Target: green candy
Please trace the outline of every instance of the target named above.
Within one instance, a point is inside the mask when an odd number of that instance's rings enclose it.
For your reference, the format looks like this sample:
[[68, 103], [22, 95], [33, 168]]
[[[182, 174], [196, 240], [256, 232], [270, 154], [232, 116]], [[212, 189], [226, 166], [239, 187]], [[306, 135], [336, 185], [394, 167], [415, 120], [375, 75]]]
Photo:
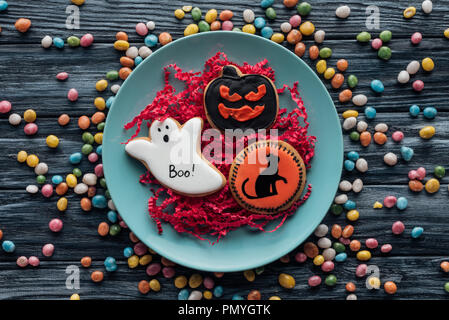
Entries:
[[112, 236], [115, 236], [119, 234], [121, 230], [121, 228], [118, 224], [114, 224], [110, 226], [109, 234]]
[[332, 275], [328, 275], [325, 279], [325, 284], [328, 286], [335, 286], [337, 282], [337, 280], [336, 276], [331, 274]]
[[106, 188], [107, 184], [106, 186], [106, 182], [105, 178], [101, 178], [100, 181], [100, 185], [102, 188]]
[[332, 49], [331, 49], [327, 47], [323, 47], [325, 48], [321, 48], [319, 52], [319, 56], [323, 59], [326, 59], [331, 57], [332, 55]]
[[354, 75], [352, 75], [352, 74], [348, 76], [347, 82], [349, 87], [351, 88], [355, 88], [357, 86], [358, 82], [358, 78]]
[[194, 21], [199, 21], [201, 19], [202, 13], [200, 9], [201, 8], [196, 7], [192, 9], [191, 14]]
[[103, 131], [105, 126], [105, 122], [102, 122], [97, 125], [97, 130], [102, 131]]
[[255, 269], [255, 273], [258, 275], [262, 274], [264, 271], [264, 267], [262, 266], [263, 267], [259, 267]]
[[434, 174], [436, 177], [441, 179], [442, 178], [445, 176], [445, 168], [441, 166], [436, 166], [434, 170]]
[[105, 197], [109, 199], [111, 199], [110, 193], [109, 190], [106, 190], [105, 193]]
[[36, 177], [36, 181], [38, 184], [42, 184], [45, 183], [46, 179], [47, 178], [43, 175], [39, 175]]
[[232, 30], [232, 31], [237, 32], [242, 32], [242, 30], [240, 28], [236, 27], [235, 26]]
[[353, 141], [359, 141], [360, 139], [360, 134], [356, 131], [352, 131], [349, 135], [350, 139]]
[[87, 144], [93, 144], [94, 142], [94, 137], [91, 133], [87, 132], [84, 132], [82, 135], [82, 140]]
[[90, 144], [84, 144], [81, 149], [81, 152], [85, 155], [86, 155], [90, 154], [93, 150], [93, 146]]
[[378, 57], [384, 60], [389, 60], [391, 58], [392, 54], [391, 50], [390, 48], [386, 46], [382, 46], [379, 50], [378, 53]]
[[444, 286], [444, 290], [449, 293], [449, 282], [446, 282]]
[[339, 253], [345, 252], [345, 245], [341, 244], [343, 243], [338, 242], [334, 242], [333, 247], [336, 252]]
[[337, 216], [341, 214], [343, 211], [343, 207], [341, 205], [337, 204], [332, 204], [331, 208], [330, 208], [332, 213]]
[[74, 36], [71, 36], [67, 38], [67, 42], [70, 47], [78, 47], [80, 44], [80, 39], [78, 37]]
[[119, 76], [119, 74], [116, 70], [112, 70], [112, 71], [107, 72], [106, 77], [108, 80], [113, 81], [113, 80], [117, 80]]
[[205, 32], [210, 31], [210, 25], [205, 21], [203, 20], [198, 23], [199, 31], [200, 32]]
[[72, 172], [75, 176], [79, 178], [80, 177], [82, 176], [82, 171], [78, 168], [74, 168]]
[[305, 2], [303, 2], [297, 5], [297, 9], [298, 13], [302, 16], [306, 16], [311, 12], [312, 8], [312, 7], [309, 3]]
[[276, 18], [276, 14], [275, 10], [271, 7], [270, 7], [266, 9], [265, 14], [268, 19], [274, 20]]
[[382, 41], [384, 43], [389, 42], [392, 38], [392, 32], [388, 30], [385, 30], [380, 33], [379, 37]]
[[371, 39], [371, 34], [367, 32], [363, 31], [365, 32], [360, 32], [357, 36], [357, 38], [356, 36], [357, 41], [362, 42], [369, 42]]

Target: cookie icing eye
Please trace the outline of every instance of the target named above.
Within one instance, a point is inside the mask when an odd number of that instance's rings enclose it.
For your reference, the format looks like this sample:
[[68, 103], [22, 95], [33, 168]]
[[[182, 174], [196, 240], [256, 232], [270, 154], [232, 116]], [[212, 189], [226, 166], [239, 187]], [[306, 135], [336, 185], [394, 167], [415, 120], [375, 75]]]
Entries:
[[221, 85], [219, 89], [220, 95], [222, 98], [226, 100], [231, 102], [235, 102], [241, 100], [242, 98], [239, 94], [235, 93], [230, 96], [229, 94], [230, 90], [229, 88], [223, 85]]
[[258, 89], [257, 93], [256, 93], [252, 91], [249, 93], [245, 95], [245, 99], [249, 101], [257, 101], [264, 97], [266, 93], [266, 87], [263, 83], [262, 85], [259, 85], [257, 89]]

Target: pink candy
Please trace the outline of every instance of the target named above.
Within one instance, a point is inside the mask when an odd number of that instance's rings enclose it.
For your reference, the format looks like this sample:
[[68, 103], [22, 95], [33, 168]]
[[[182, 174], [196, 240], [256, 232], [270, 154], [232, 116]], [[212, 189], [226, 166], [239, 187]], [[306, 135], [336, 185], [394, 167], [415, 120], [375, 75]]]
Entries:
[[97, 161], [98, 161], [99, 157], [98, 156], [95, 152], [93, 152], [89, 154], [88, 157], [89, 162], [94, 163]]
[[356, 271], [355, 272], [357, 277], [364, 277], [366, 275], [367, 271], [367, 265], [365, 264], [361, 264], [356, 267]]
[[50, 184], [46, 184], [41, 188], [41, 192], [44, 197], [48, 198], [52, 196], [53, 194], [53, 186]]
[[37, 133], [38, 131], [38, 126], [34, 123], [29, 123], [24, 126], [24, 133], [27, 135], [33, 135]]
[[62, 230], [63, 226], [63, 222], [59, 219], [55, 218], [56, 219], [52, 219], [49, 223], [49, 227], [52, 232], [60, 232]]
[[389, 253], [392, 249], [392, 245], [390, 244], [385, 244], [383, 245], [382, 245], [380, 250], [381, 250], [382, 253]]
[[104, 173], [103, 172], [103, 165], [101, 164], [97, 164], [99, 165], [95, 166], [94, 171], [96, 176], [99, 177], [103, 177]]
[[223, 21], [222, 26], [222, 30], [229, 31], [231, 31], [233, 28], [233, 23], [229, 20], [225, 21]]
[[426, 176], [426, 169], [422, 167], [421, 167], [416, 170], [413, 170], [409, 171], [408, 176], [409, 179], [412, 180], [416, 179], [419, 180], [423, 180]]
[[141, 256], [147, 253], [148, 249], [146, 245], [144, 243], [140, 242], [139, 242], [135, 244], [133, 249], [136, 255]]
[[88, 33], [84, 35], [83, 35], [80, 40], [80, 45], [83, 47], [87, 47], [91, 46], [94, 40], [94, 38], [92, 34]]
[[351, 241], [349, 238], [340, 237], [339, 240], [339, 242], [345, 245], [349, 245]]
[[414, 91], [419, 92], [423, 90], [425, 85], [424, 86], [424, 82], [421, 80], [416, 80], [412, 83], [412, 87]]
[[18, 266], [23, 268], [27, 266], [29, 262], [27, 258], [25, 256], [21, 256], [19, 257], [18, 257], [16, 262]]
[[413, 33], [411, 37], [411, 41], [414, 45], [419, 44], [422, 40], [422, 34], [420, 32], [416, 32], [414, 33]]
[[393, 234], [398, 235], [402, 234], [404, 232], [405, 228], [404, 224], [400, 221], [396, 221], [392, 226], [392, 230]]
[[303, 263], [307, 260], [307, 256], [302, 252], [298, 252], [295, 256], [295, 260], [299, 263]]
[[53, 244], [45, 244], [42, 248], [42, 254], [47, 257], [51, 257], [53, 254], [54, 253], [54, 249], [55, 249]]
[[28, 260], [29, 264], [34, 267], [36, 267], [40, 265], [40, 259], [35, 256], [30, 256]]
[[392, 137], [393, 141], [398, 142], [402, 141], [404, 137], [404, 135], [402, 131], [395, 131], [392, 135]]
[[290, 25], [294, 28], [298, 27], [301, 23], [301, 17], [298, 15], [293, 15], [289, 20]]
[[145, 24], [141, 22], [142, 23], [137, 23], [135, 28], [138, 35], [139, 34], [141, 36], [146, 36], [148, 32], [148, 28], [147, 28], [146, 24]]
[[61, 72], [56, 75], [56, 79], [62, 81], [66, 80], [69, 76], [70, 75], [66, 72]]
[[378, 247], [378, 241], [374, 238], [370, 238], [365, 241], [365, 243], [366, 247], [370, 249], [374, 249]]
[[384, 198], [383, 202], [384, 206], [388, 208], [392, 208], [396, 203], [397, 202], [397, 198], [394, 196], [388, 196]]
[[174, 277], [175, 273], [175, 269], [172, 267], [165, 267], [162, 269], [162, 273], [165, 278], [170, 278]]
[[308, 283], [310, 287], [315, 287], [320, 285], [322, 280], [321, 277], [320, 277], [316, 275], [313, 276], [312, 276], [308, 279]]
[[12, 106], [10, 102], [5, 100], [1, 101], [0, 102], [0, 113], [5, 114], [3, 113], [7, 113], [11, 110]]
[[161, 270], [161, 264], [156, 262], [157, 263], [152, 263], [147, 267], [146, 271], [147, 275], [152, 276], [157, 275]]
[[214, 287], [214, 280], [210, 277], [205, 277], [203, 281], [203, 284], [205, 288], [210, 290], [211, 289]]
[[331, 261], [325, 261], [321, 266], [322, 271], [325, 272], [330, 272], [334, 270], [334, 263]]
[[78, 97], [78, 91], [75, 89], [73, 88], [69, 90], [67, 96], [68, 99], [73, 102], [77, 101]]
[[371, 41], [371, 45], [374, 50], [379, 50], [381, 46], [382, 48], [383, 43], [381, 39], [377, 38], [376, 38]]

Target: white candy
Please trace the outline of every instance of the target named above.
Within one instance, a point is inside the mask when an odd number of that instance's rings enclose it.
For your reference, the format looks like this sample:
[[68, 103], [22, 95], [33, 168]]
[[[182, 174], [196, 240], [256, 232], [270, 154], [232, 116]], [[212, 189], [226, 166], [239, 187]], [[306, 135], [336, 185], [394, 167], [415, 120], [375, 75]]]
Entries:
[[357, 124], [357, 130], [360, 134], [361, 133], [367, 130], [368, 126], [368, 124], [364, 121], [359, 121]]
[[349, 294], [346, 299], [347, 300], [357, 300], [357, 296], [354, 294]]
[[46, 163], [42, 162], [40, 162], [35, 168], [34, 170], [37, 176], [38, 175], [45, 175], [48, 171], [48, 165]]
[[341, 6], [336, 9], [336, 15], [338, 18], [345, 19], [349, 16], [351, 11], [349, 6], [345, 5], [343, 6]]
[[352, 100], [353, 104], [357, 106], [362, 106], [366, 105], [366, 104], [368, 100], [367, 96], [366, 96], [362, 94], [357, 94], [359, 95], [354, 96]]
[[51, 37], [47, 35], [46, 36], [45, 35], [43, 39], [42, 37], [41, 44], [43, 48], [47, 48], [51, 47], [51, 46], [53, 42], [53, 41], [52, 37]]
[[319, 239], [317, 243], [318, 247], [322, 248], [323, 249], [330, 248], [332, 244], [331, 240], [329, 238], [323, 237]]
[[119, 90], [121, 86], [119, 84], [115, 84], [111, 86], [111, 92], [113, 92], [114, 94], [118, 94], [117, 93]]
[[357, 123], [357, 119], [354, 117], [349, 117], [345, 119], [342, 126], [345, 131], [349, 130], [355, 127]]
[[325, 31], [323, 30], [319, 30], [315, 32], [314, 37], [314, 41], [319, 44], [323, 42], [325, 38]]
[[314, 235], [320, 238], [326, 236], [327, 232], [328, 234], [328, 229], [329, 229], [327, 225], [325, 224], [321, 224], [315, 229], [314, 234]]
[[138, 48], [135, 46], [131, 46], [133, 47], [129, 47], [126, 51], [126, 56], [133, 59], [137, 57], [139, 54]]
[[368, 169], [368, 162], [363, 158], [359, 158], [356, 162], [356, 168], [358, 171], [363, 173], [367, 171]]
[[201, 300], [202, 298], [202, 292], [197, 290], [195, 290], [191, 292], [188, 298], [188, 300]]
[[390, 152], [384, 155], [384, 161], [387, 165], [392, 166], [396, 165], [398, 160], [396, 155], [395, 154]]
[[146, 25], [149, 30], [151, 31], [155, 29], [155, 22], [153, 21], [148, 21]]
[[429, 14], [432, 12], [433, 6], [432, 1], [428, 0], [426, 0], [422, 2], [422, 9], [424, 13]]
[[403, 84], [407, 83], [410, 79], [410, 76], [408, 72], [404, 70], [402, 71], [398, 74], [397, 80], [398, 82]]
[[255, 16], [254, 12], [250, 9], [245, 9], [243, 12], [243, 18], [246, 23], [251, 23], [255, 20]]
[[292, 27], [290, 23], [289, 22], [285, 22], [281, 24], [280, 28], [283, 33], [287, 33], [291, 31], [292, 29]]
[[334, 200], [335, 203], [338, 204], [343, 204], [347, 202], [348, 200], [348, 196], [346, 194], [343, 194], [336, 196]]
[[388, 125], [384, 123], [380, 123], [375, 126], [375, 131], [378, 132], [382, 132], [384, 133], [388, 131]]
[[152, 54], [152, 50], [150, 48], [146, 46], [143, 46], [139, 48], [138, 51], [139, 56], [140, 56], [144, 59]]
[[87, 185], [83, 183], [80, 183], [76, 185], [74, 189], [74, 192], [79, 195], [84, 194], [88, 191], [88, 187]]
[[20, 115], [16, 113], [12, 113], [9, 117], [9, 119], [8, 119], [10, 124], [15, 126], [20, 124], [22, 119]]
[[323, 250], [322, 254], [324, 258], [325, 261], [330, 261], [334, 260], [334, 259], [336, 255], [336, 251], [332, 248], [327, 248]]
[[345, 180], [342, 180], [339, 185], [339, 189], [344, 192], [348, 192], [352, 189], [352, 185], [349, 181]]
[[34, 194], [38, 192], [39, 190], [38, 186], [34, 185], [29, 185], [26, 187], [26, 191], [31, 194]]
[[406, 69], [406, 71], [410, 74], [408, 75], [413, 75], [417, 73], [419, 71], [420, 67], [420, 63], [418, 61], [414, 60], [409, 63]]
[[97, 182], [97, 176], [95, 174], [91, 173], [87, 173], [83, 175], [82, 182], [89, 186], [95, 186]]
[[352, 188], [353, 192], [358, 193], [362, 191], [363, 187], [363, 181], [361, 179], [358, 179], [354, 180], [352, 184]]

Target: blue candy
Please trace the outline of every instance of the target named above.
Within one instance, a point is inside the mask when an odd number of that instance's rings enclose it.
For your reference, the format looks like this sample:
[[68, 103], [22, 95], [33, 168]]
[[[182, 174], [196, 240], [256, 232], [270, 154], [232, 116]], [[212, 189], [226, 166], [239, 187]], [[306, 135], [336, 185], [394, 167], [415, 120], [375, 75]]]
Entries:
[[254, 25], [257, 29], [261, 29], [265, 27], [266, 25], [266, 20], [262, 17], [257, 17], [254, 21]]
[[96, 152], [100, 157], [102, 154], [102, 145], [101, 145], [96, 148]]
[[273, 30], [272, 28], [267, 26], [268, 27], [263, 27], [261, 31], [261, 35], [265, 38], [270, 39], [273, 34]]
[[408, 200], [404, 197], [400, 197], [397, 199], [396, 206], [399, 210], [405, 210], [407, 208], [408, 204]]
[[118, 220], [117, 213], [114, 211], [110, 210], [107, 214], [107, 216], [108, 220], [112, 223], [116, 223]]
[[105, 196], [101, 195], [95, 195], [92, 199], [92, 203], [93, 207], [103, 209], [107, 207], [107, 200]]
[[274, 4], [274, 0], [263, 0], [260, 2], [260, 6], [265, 9], [272, 6]]
[[232, 296], [232, 300], [243, 300], [245, 299], [241, 296], [237, 294], [235, 294]]
[[53, 184], [57, 185], [63, 182], [63, 177], [59, 175], [54, 175], [51, 180]]
[[411, 160], [414, 154], [414, 153], [413, 149], [404, 146], [400, 148], [400, 151], [403, 159], [408, 162], [409, 161]]
[[414, 227], [411, 232], [412, 239], [413, 238], [418, 238], [423, 234], [424, 230], [422, 227]]
[[3, 11], [7, 9], [8, 8], [8, 4], [7, 2], [2, 0], [1, 2], [0, 0], [0, 11]]
[[354, 161], [349, 160], [345, 160], [344, 164], [344, 168], [348, 171], [353, 171], [355, 166], [355, 165]]
[[366, 107], [364, 113], [365, 111], [365, 117], [370, 120], [374, 119], [376, 116], [377, 112], [375, 108], [371, 107]]
[[74, 153], [69, 156], [69, 160], [71, 164], [79, 164], [81, 162], [82, 158], [82, 154], [79, 152], [75, 152], [77, 153]]
[[178, 294], [178, 300], [187, 300], [189, 296], [189, 291], [186, 289], [182, 289]]
[[343, 252], [338, 254], [335, 257], [335, 261], [338, 262], [344, 262], [347, 258], [347, 254]]
[[5, 252], [11, 253], [15, 251], [15, 245], [12, 241], [6, 240], [4, 242], [3, 240], [2, 247]]
[[125, 249], [124, 247], [123, 253], [124, 257], [128, 258], [132, 256], [134, 253], [133, 249], [130, 247], [126, 247]]
[[143, 60], [143, 58], [139, 56], [137, 56], [134, 60], [135, 65], [138, 66]]
[[356, 203], [354, 201], [350, 200], [349, 200], [342, 206], [347, 210], [354, 210], [356, 207]]
[[53, 43], [55, 47], [60, 48], [58, 49], [64, 48], [64, 40], [62, 38], [56, 37], [54, 38], [53, 39]]
[[436, 117], [437, 113], [437, 112], [436, 108], [432, 107], [426, 107], [425, 109], [424, 107], [423, 113], [424, 117], [428, 119], [434, 119]]
[[213, 293], [214, 296], [219, 298], [220, 297], [222, 296], [224, 291], [222, 286], [219, 285], [215, 287]]
[[419, 115], [420, 111], [420, 109], [418, 105], [412, 105], [411, 107], [410, 105], [409, 112], [412, 117], [417, 117]]
[[112, 96], [108, 98], [106, 102], [106, 107], [109, 109], [112, 105], [115, 100], [115, 98], [116, 97]]
[[111, 272], [115, 271], [117, 270], [117, 266], [116, 259], [112, 257], [108, 257], [104, 260], [104, 264], [106, 271]]
[[145, 45], [149, 47], [153, 47], [157, 45], [158, 41], [158, 40], [157, 36], [151, 34], [147, 36], [146, 36], [144, 40]]
[[347, 158], [352, 161], [357, 161], [359, 158], [360, 157], [358, 152], [354, 151], [350, 151], [349, 153], [348, 151]]
[[372, 90], [377, 93], [382, 93], [384, 91], [384, 87], [383, 83], [379, 80], [373, 80], [370, 85]]

